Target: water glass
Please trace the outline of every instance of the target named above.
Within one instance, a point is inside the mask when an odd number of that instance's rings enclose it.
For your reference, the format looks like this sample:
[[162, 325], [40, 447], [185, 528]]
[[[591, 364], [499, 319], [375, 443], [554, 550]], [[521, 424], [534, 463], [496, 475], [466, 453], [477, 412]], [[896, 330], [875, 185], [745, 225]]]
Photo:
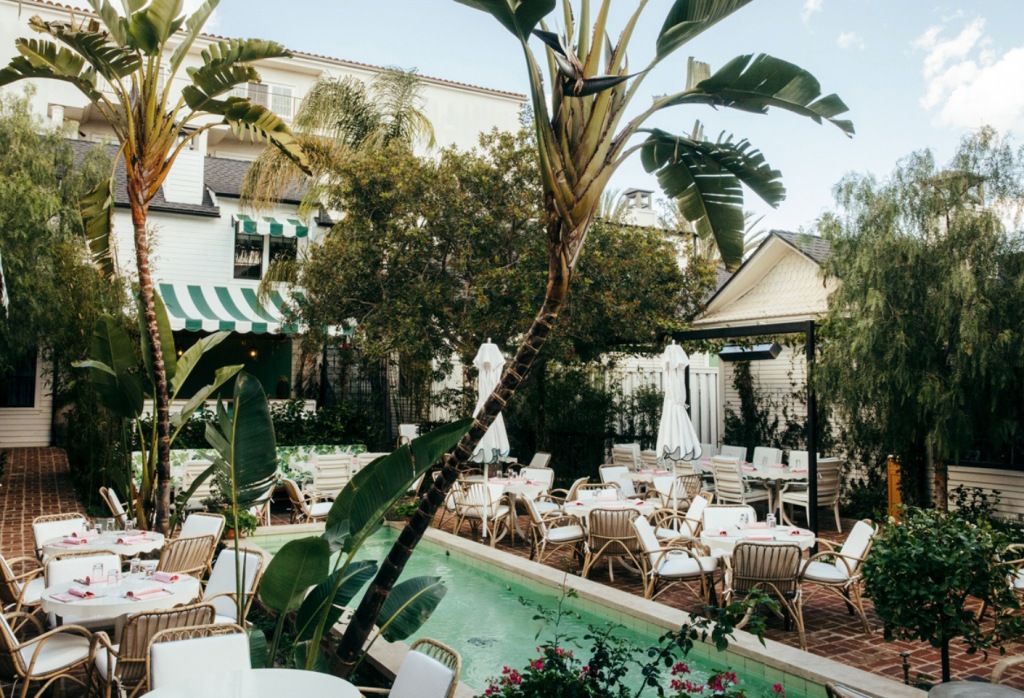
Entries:
[[749, 524], [749, 515], [745, 512], [739, 514], [739, 528], [743, 529], [747, 528]]
[[114, 531], [115, 529], [116, 523], [114, 518], [106, 518], [106, 525], [105, 530], [110, 531]]
[[91, 577], [89, 579], [90, 583], [94, 583], [98, 582], [104, 578], [104, 566], [101, 562], [93, 565]]
[[105, 527], [105, 522], [101, 520], [97, 520], [95, 523], [95, 530], [100, 534], [104, 533]]
[[131, 518], [125, 518], [125, 533], [132, 533], [134, 529], [135, 525], [135, 519]]
[[143, 570], [142, 561], [137, 557], [135, 557], [130, 560], [130, 574], [135, 575], [139, 575]]
[[107, 572], [107, 586], [116, 586], [120, 581], [120, 573], [117, 569], [112, 569]]

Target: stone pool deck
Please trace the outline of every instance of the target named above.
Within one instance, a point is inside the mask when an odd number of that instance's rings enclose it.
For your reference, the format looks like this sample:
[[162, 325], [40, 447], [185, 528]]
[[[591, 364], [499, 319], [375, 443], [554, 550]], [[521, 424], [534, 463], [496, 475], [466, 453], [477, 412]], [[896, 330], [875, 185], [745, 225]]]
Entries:
[[[814, 654], [899, 681], [903, 680], [902, 653], [908, 653], [911, 681], [920, 674], [934, 678], [939, 675], [939, 651], [923, 643], [909, 642], [884, 642], [880, 630], [870, 635], [862, 632], [857, 617], [848, 615], [844, 604], [832, 595], [817, 592], [805, 601], [804, 614], [809, 650]], [[75, 496], [65, 456], [58, 448], [11, 449], [0, 485], [0, 549], [5, 556], [28, 554], [32, 550], [31, 521], [37, 515], [66, 511], [80, 511], [81, 507]], [[969, 655], [955, 644], [952, 649], [952, 666], [954, 679], [987, 679], [999, 655]], [[600, 567], [590, 576], [593, 581], [642, 597], [640, 578], [623, 571], [616, 574], [614, 583], [609, 581], [606, 568]], [[664, 593], [658, 601], [678, 610], [699, 611], [699, 602], [684, 589]], [[792, 647], [799, 646], [795, 631], [786, 631], [774, 618], [769, 621], [768, 638]], [[529, 544], [517, 538], [514, 546], [507, 538], [498, 544], [499, 549], [522, 558], [529, 557]], [[1024, 666], [1009, 670], [1005, 683], [1024, 689]], [[1024, 641], [1007, 646], [1007, 655], [1024, 654]], [[274, 524], [287, 523], [289, 518], [287, 511], [274, 510]], [[881, 628], [869, 600], [868, 616], [874, 627]], [[843, 536], [826, 529], [822, 537], [841, 540]], [[566, 564], [553, 555], [551, 567], [561, 569]], [[854, 521], [844, 520], [844, 531], [848, 531]], [[451, 531], [451, 525], [447, 520], [443, 528]]]

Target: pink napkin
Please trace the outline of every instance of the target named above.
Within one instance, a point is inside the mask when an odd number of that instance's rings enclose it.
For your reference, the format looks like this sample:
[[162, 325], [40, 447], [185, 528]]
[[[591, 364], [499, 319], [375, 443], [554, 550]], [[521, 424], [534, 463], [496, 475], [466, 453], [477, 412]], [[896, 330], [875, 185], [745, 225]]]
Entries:
[[635, 500], [633, 500], [633, 504], [637, 506], [640, 506], [644, 504], [643, 500], [637, 499]]
[[769, 541], [774, 540], [774, 536], [770, 534], [748, 534], [744, 537], [748, 540]]
[[83, 600], [81, 597], [77, 597], [69, 593], [61, 593], [57, 594], [52, 594], [51, 598], [57, 601], [64, 603], [71, 603]]
[[149, 587], [141, 588], [127, 593], [127, 597], [136, 600], [143, 600], [169, 593], [167, 590], [157, 586], [151, 586]]
[[78, 587], [70, 587], [67, 593], [73, 597], [80, 599], [86, 599], [95, 597], [97, 595], [95, 593], [89, 590]]
[[795, 529], [790, 531], [790, 534], [794, 536], [804, 535], [803, 531], [799, 529]]
[[766, 522], [756, 522], [748, 524], [748, 529], [766, 529], [768, 526]]
[[653, 472], [656, 475], [670, 475], [669, 471], [665, 470], [658, 470]]
[[655, 472], [654, 470], [650, 469], [641, 469], [639, 472], [642, 474], [654, 474]]
[[581, 507], [585, 506], [587, 505], [583, 502], [581, 501], [577, 501], [576, 500], [575, 505]]
[[722, 536], [726, 536], [728, 535], [728, 531], [724, 529], [718, 531], [716, 535]]
[[143, 542], [147, 540], [145, 534], [138, 534], [136, 535], [127, 535], [117, 538], [117, 544], [131, 545]]
[[181, 576], [176, 573], [161, 571], [156, 571], [153, 575], [153, 580], [160, 583], [174, 583], [180, 580]]
[[78, 538], [90, 540], [93, 539], [98, 538], [99, 532], [94, 529], [84, 532], [72, 532], [70, 538]]
[[808, 469], [791, 469], [791, 471], [789, 472], [796, 473], [806, 473]]
[[87, 538], [82, 538], [72, 537], [63, 538], [62, 544], [65, 546], [71, 546], [82, 545], [86, 544], [90, 542]]

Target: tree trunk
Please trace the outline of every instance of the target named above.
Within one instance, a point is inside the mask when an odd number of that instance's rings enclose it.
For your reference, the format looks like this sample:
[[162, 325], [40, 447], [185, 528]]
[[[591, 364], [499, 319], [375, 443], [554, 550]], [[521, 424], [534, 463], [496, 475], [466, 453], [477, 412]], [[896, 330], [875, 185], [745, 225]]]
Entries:
[[151, 346], [152, 360], [155, 388], [154, 400], [156, 425], [157, 475], [154, 528], [165, 535], [169, 535], [170, 501], [170, 412], [167, 373], [157, 321], [153, 284], [149, 263], [147, 232], [148, 205], [136, 200], [136, 193], [129, 191], [139, 283], [139, 289], [145, 329]]
[[[469, 461], [477, 445], [491, 424], [522, 383], [547, 339], [565, 301], [572, 271], [564, 247], [549, 241], [549, 279], [544, 303], [512, 362], [505, 371], [498, 385], [488, 398], [470, 429], [452, 452], [443, 458], [443, 468], [394, 544], [350, 622], [338, 648], [338, 658], [344, 677], [351, 672], [370, 634], [384, 603], [414, 550], [457, 477], [459, 468]], [[563, 240], [569, 236], [562, 234], [559, 223], [549, 218], [549, 240]]]
[[941, 660], [942, 682], [947, 683], [951, 680], [949, 646], [949, 640], [944, 638], [941, 645]]

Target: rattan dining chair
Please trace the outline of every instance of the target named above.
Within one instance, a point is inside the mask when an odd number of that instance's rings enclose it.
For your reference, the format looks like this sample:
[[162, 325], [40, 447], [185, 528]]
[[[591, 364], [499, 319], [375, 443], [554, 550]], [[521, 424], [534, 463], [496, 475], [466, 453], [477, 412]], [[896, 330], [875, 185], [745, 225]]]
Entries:
[[171, 609], [136, 613], [128, 617], [121, 631], [119, 642], [115, 644], [105, 632], [98, 632], [93, 636], [90, 652], [89, 681], [90, 693], [108, 698], [115, 695], [133, 698], [148, 691], [148, 656], [150, 641], [158, 632], [169, 629], [212, 623], [216, 612], [212, 604], [202, 603]]
[[[831, 509], [834, 515], [837, 531], [842, 532], [839, 509], [839, 502], [841, 491], [841, 476], [842, 460], [838, 458], [822, 458], [817, 461], [817, 507]], [[794, 525], [786, 511], [787, 504], [793, 507], [802, 507], [809, 516], [809, 492], [806, 483], [794, 483], [785, 485], [779, 494], [779, 504], [783, 521], [790, 525]]]
[[507, 496], [502, 493], [502, 486], [483, 482], [466, 483], [455, 501], [456, 522], [453, 531], [458, 536], [466, 522], [470, 524], [471, 535], [475, 536], [479, 535], [489, 539], [489, 543], [493, 548], [499, 536], [512, 529], [513, 524], [510, 519], [512, 510]]
[[233, 548], [224, 548], [217, 557], [213, 570], [203, 590], [202, 601], [212, 603], [216, 609], [216, 617], [213, 622], [220, 624], [237, 623], [239, 619], [239, 610], [241, 610], [241, 620], [245, 619], [256, 596], [265, 566], [265, 560], [262, 554], [252, 549], [239, 550], [240, 566], [242, 577], [242, 599], [238, 598], [237, 578], [238, 562]]
[[126, 527], [127, 518], [128, 518], [125, 508], [114, 490], [106, 487], [100, 487], [99, 490], [101, 497], [112, 515], [122, 529]]
[[[76, 674], [89, 662], [91, 634], [89, 630], [78, 625], [68, 624], [43, 633], [42, 626], [35, 617], [21, 612], [11, 614], [0, 614], [0, 676], [15, 682], [22, 681], [20, 698], [28, 698], [31, 684], [43, 682], [32, 695], [41, 695], [54, 683], [65, 678], [85, 687], [86, 683]], [[41, 633], [23, 642], [9, 621], [15, 619], [32, 623]]]
[[216, 550], [216, 546], [223, 536], [226, 523], [224, 514], [207, 512], [194, 512], [185, 519], [181, 527], [178, 538], [186, 538], [209, 535], [213, 537], [213, 544], [210, 548], [206, 564], [207, 574], [212, 570], [212, 560]]
[[156, 690], [166, 685], [181, 681], [183, 674], [191, 678], [205, 675], [251, 668], [249, 642], [245, 629], [236, 624], [203, 624], [158, 631], [150, 640], [147, 655], [147, 673], [150, 690]]
[[326, 497], [303, 493], [295, 480], [288, 478], [281, 478], [289, 498], [291, 506], [291, 523], [297, 523], [314, 522], [326, 519], [332, 506], [332, 501]]
[[589, 477], [585, 476], [575, 480], [568, 489], [556, 488], [549, 491], [547, 496], [549, 500], [560, 506], [569, 501], [575, 501], [580, 487], [589, 483]]
[[661, 509], [652, 514], [651, 521], [658, 539], [662, 541], [687, 542], [694, 540], [699, 536], [703, 525], [703, 512], [714, 500], [714, 493], [700, 492], [692, 501], [686, 511], [681, 513], [675, 509]]
[[363, 695], [388, 695], [392, 698], [453, 698], [461, 676], [461, 657], [456, 650], [438, 641], [428, 638], [422, 638], [413, 643], [400, 665], [391, 688], [387, 689], [364, 687], [356, 687]]
[[74, 533], [81, 533], [90, 522], [85, 515], [76, 512], [42, 515], [34, 518], [31, 525], [34, 541], [36, 557], [43, 562], [43, 543], [54, 538], [68, 536]]
[[0, 601], [4, 612], [26, 611], [30, 613], [36, 612], [40, 607], [41, 596], [45, 587], [44, 568], [34, 556], [21, 556], [9, 558], [0, 555]]
[[156, 569], [161, 572], [186, 574], [201, 578], [205, 575], [209, 566], [209, 562], [212, 557], [212, 550], [216, 547], [216, 542], [212, 535], [205, 535], [193, 537], [174, 539], [167, 543], [161, 552]]
[[614, 582], [613, 563], [617, 561], [623, 562], [630, 561], [637, 570], [643, 567], [639, 559], [644, 551], [632, 523], [640, 514], [636, 509], [608, 509], [596, 508], [590, 511], [587, 521], [584, 563], [581, 576], [586, 579], [596, 563], [603, 559], [607, 560], [610, 580]]
[[679, 584], [688, 585], [695, 582], [699, 584], [698, 597], [704, 605], [710, 604], [714, 586], [714, 573], [718, 566], [718, 560], [702, 549], [693, 550], [687, 544], [679, 542], [664, 543], [659, 541], [651, 524], [644, 517], [638, 517], [632, 522], [645, 553], [641, 558], [644, 575], [644, 597], [652, 600], [670, 588]]
[[871, 627], [867, 619], [863, 602], [863, 581], [862, 566], [870, 551], [877, 529], [873, 522], [865, 519], [857, 522], [841, 547], [837, 551], [833, 542], [820, 539], [815, 540], [821, 551], [804, 562], [801, 574], [801, 582], [805, 587], [812, 585], [807, 595], [808, 597], [818, 588], [826, 589], [842, 598], [852, 612], [856, 612], [860, 617], [865, 633], [871, 633]]
[[[726, 604], [731, 603], [734, 597], [745, 598], [752, 590], [758, 590], [778, 602], [786, 618], [794, 623], [798, 632], [800, 648], [806, 651], [806, 639], [802, 611], [802, 598], [800, 581], [801, 551], [798, 545], [789, 543], [761, 543], [741, 540], [736, 546], [731, 557], [731, 563], [725, 575], [725, 588], [723, 599]], [[746, 615], [736, 627], [741, 629], [755, 610], [749, 608]]]
[[631, 475], [633, 471], [625, 465], [619, 464], [604, 464], [599, 467], [599, 475], [603, 484], [615, 484], [629, 497], [637, 496]]
[[741, 465], [737, 459], [721, 456], [714, 456], [712, 460], [712, 465], [715, 488], [716, 499], [723, 504], [751, 504], [762, 501], [766, 502], [770, 512], [772, 505], [771, 491], [761, 486], [748, 484], [743, 478]]
[[558, 548], [566, 546], [571, 547], [574, 557], [579, 557], [581, 550], [581, 545], [585, 539], [584, 529], [577, 518], [558, 511], [541, 514], [533, 501], [528, 498], [522, 498], [521, 501], [529, 517], [531, 530], [531, 548], [530, 559], [539, 562], [543, 562], [548, 545], [552, 547], [551, 553]]

